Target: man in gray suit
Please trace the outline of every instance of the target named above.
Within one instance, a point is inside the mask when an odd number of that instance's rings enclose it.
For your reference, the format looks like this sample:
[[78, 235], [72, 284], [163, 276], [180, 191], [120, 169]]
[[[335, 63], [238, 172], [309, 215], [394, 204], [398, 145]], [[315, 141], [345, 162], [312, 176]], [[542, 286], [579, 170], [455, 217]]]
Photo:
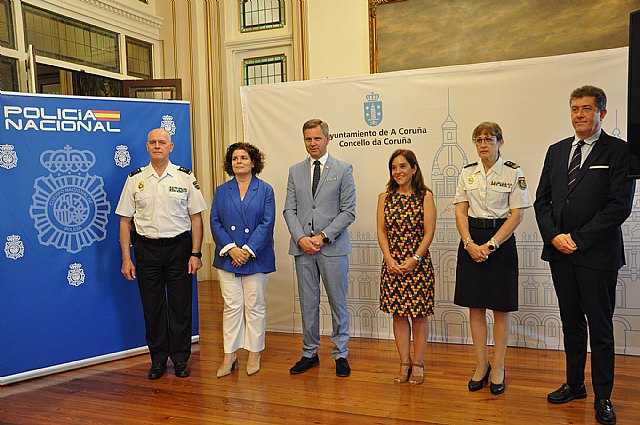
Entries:
[[356, 194], [351, 164], [337, 160], [326, 152], [330, 138], [328, 124], [318, 119], [311, 119], [303, 125], [304, 145], [310, 157], [292, 166], [289, 170], [284, 215], [291, 237], [289, 252], [295, 259], [303, 328], [303, 356], [290, 370], [290, 374], [300, 374], [320, 364], [317, 353], [320, 342], [319, 319], [320, 289], [320, 277], [324, 283], [331, 311], [333, 329], [330, 340], [335, 344], [332, 354], [336, 362], [336, 376], [349, 377], [351, 370], [347, 360], [349, 333], [349, 321], [346, 298], [348, 287], [348, 254], [352, 251], [347, 227], [355, 220]]

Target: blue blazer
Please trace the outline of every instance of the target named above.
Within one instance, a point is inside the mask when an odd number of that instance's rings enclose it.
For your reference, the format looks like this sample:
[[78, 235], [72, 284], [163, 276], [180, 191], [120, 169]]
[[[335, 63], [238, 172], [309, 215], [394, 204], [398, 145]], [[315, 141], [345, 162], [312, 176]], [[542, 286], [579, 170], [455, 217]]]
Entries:
[[[211, 208], [210, 221], [212, 234], [216, 245], [213, 266], [217, 268], [239, 275], [249, 275], [257, 273], [269, 273], [275, 271], [275, 259], [273, 235], [275, 215], [275, 202], [273, 188], [267, 183], [253, 176], [243, 201], [241, 200], [238, 185], [235, 178], [219, 186], [216, 190]], [[227, 255], [221, 256], [220, 251], [230, 243], [234, 243], [240, 248], [246, 244], [256, 254], [242, 267], [233, 267], [231, 257]]]
[[[568, 189], [568, 170], [569, 156], [574, 138], [570, 137], [550, 146], [547, 152], [534, 204], [538, 224], [544, 244], [542, 259], [546, 261], [552, 261], [565, 258], [576, 265], [601, 270], [618, 270], [625, 262], [621, 225], [631, 213], [636, 181], [628, 177], [628, 161], [627, 144], [622, 140], [603, 132], [580, 169], [576, 182]], [[551, 240], [560, 233], [570, 233], [578, 247], [577, 251], [570, 255], [563, 254], [552, 246]]]

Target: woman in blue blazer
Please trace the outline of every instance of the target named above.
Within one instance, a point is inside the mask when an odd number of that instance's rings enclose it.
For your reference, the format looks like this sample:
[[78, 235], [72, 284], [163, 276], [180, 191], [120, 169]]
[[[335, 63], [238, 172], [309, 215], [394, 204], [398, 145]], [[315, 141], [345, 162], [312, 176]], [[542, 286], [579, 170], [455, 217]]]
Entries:
[[235, 143], [228, 148], [224, 160], [224, 170], [233, 178], [216, 189], [211, 210], [210, 221], [213, 237], [216, 245], [213, 266], [219, 270], [220, 289], [224, 300], [223, 321], [224, 360], [217, 372], [217, 378], [229, 375], [231, 371], [238, 368], [236, 351], [240, 348], [248, 349], [247, 374], [252, 375], [260, 369], [260, 352], [265, 348], [266, 308], [264, 294], [268, 273], [275, 271], [275, 258], [273, 236], [275, 209], [274, 191], [270, 185], [256, 177], [264, 168], [264, 154], [256, 147], [248, 143]]

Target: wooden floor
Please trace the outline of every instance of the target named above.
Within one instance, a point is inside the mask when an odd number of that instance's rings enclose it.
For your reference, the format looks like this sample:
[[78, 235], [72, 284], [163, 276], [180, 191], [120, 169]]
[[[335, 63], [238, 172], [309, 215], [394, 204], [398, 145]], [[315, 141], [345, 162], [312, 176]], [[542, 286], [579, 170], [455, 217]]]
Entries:
[[[156, 381], [147, 380], [148, 355], [141, 356], [99, 365], [0, 388], [0, 424], [188, 424], [401, 424], [418, 423], [441, 424], [485, 423], [530, 424], [595, 424], [592, 392], [588, 382], [589, 398], [559, 406], [546, 403], [546, 394], [564, 381], [564, 357], [563, 352], [509, 348], [507, 362], [507, 389], [504, 395], [492, 396], [487, 389], [474, 393], [467, 392], [466, 383], [473, 371], [473, 354], [470, 346], [443, 344], [429, 344], [425, 366], [425, 384], [420, 386], [394, 385], [392, 379], [397, 369], [398, 360], [393, 340], [351, 339], [349, 358], [353, 372], [350, 378], [337, 378], [329, 340], [323, 337], [320, 355], [321, 366], [294, 377], [287, 371], [300, 357], [301, 335], [269, 333], [260, 372], [250, 377], [245, 374], [246, 352], [240, 354], [240, 370], [225, 378], [217, 379], [215, 374], [222, 357], [221, 334], [221, 306], [219, 288], [215, 282], [200, 282], [200, 345], [194, 345], [191, 360], [192, 376], [186, 379], [176, 378], [170, 365], [167, 375]], [[612, 396], [620, 424], [638, 423], [640, 410], [640, 357], [618, 356], [616, 360], [616, 385]]]

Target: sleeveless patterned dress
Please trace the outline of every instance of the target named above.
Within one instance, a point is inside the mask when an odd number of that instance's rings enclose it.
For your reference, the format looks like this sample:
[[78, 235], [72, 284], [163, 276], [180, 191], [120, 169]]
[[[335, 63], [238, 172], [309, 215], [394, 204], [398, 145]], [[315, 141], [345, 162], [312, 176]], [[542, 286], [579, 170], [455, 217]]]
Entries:
[[[380, 308], [383, 312], [405, 316], [418, 317], [433, 315], [435, 278], [429, 250], [421, 262], [411, 273], [401, 276], [390, 274], [387, 269], [386, 263], [382, 263], [380, 290]], [[424, 235], [424, 215], [423, 196], [394, 193], [387, 194], [384, 206], [384, 218], [390, 252], [394, 259], [399, 263], [415, 254]]]

